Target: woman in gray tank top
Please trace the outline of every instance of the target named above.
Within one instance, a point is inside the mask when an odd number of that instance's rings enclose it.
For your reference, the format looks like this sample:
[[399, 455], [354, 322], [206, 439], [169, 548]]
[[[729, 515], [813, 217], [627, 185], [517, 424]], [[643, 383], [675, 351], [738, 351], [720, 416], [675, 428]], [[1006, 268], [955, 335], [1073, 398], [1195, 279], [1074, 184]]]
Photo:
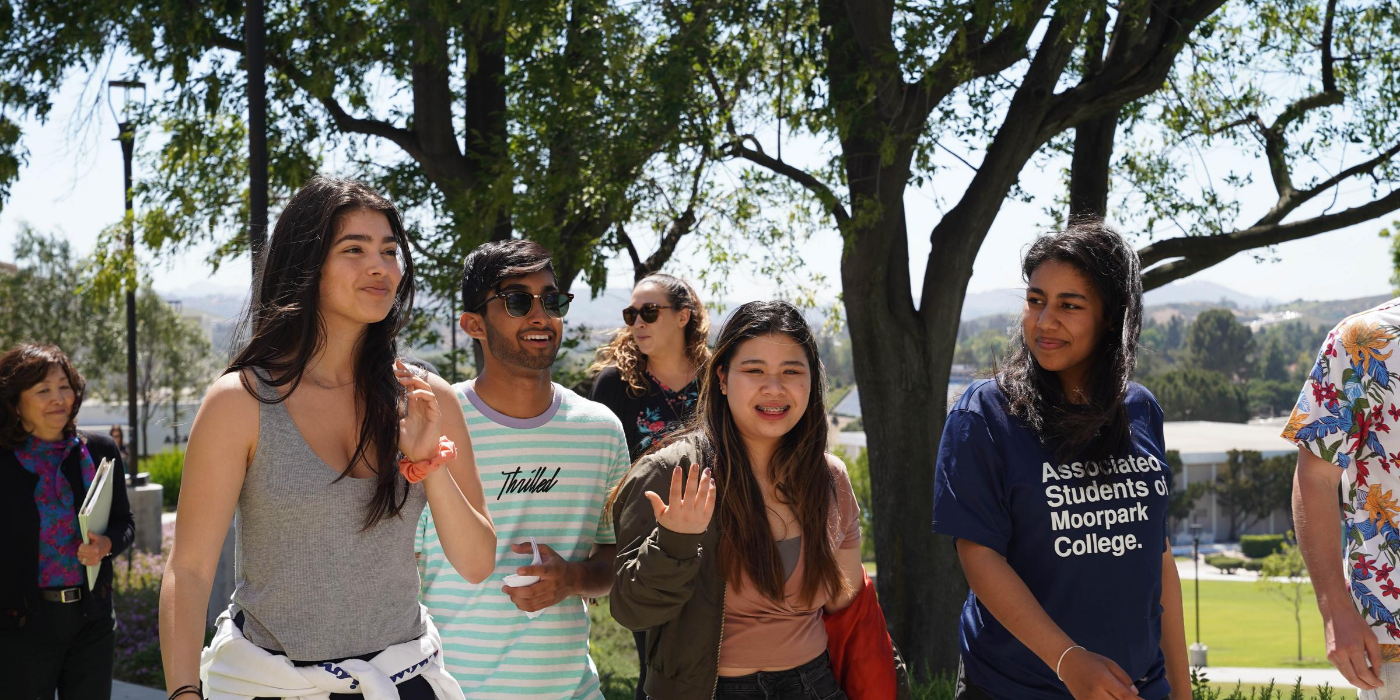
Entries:
[[[493, 568], [497, 541], [454, 390], [436, 375], [412, 371], [397, 361], [397, 334], [409, 316], [414, 294], [413, 269], [400, 215], [392, 203], [357, 182], [317, 177], [292, 197], [271, 234], [244, 327], [251, 328], [249, 340], [206, 396], [191, 430], [180, 497], [180, 517], [161, 592], [160, 635], [167, 689], [172, 698], [221, 697], [220, 684], [247, 689], [259, 697], [289, 697], [324, 692], [370, 693], [364, 686], [394, 683], [401, 698], [461, 697], [455, 683], [440, 689], [431, 672], [441, 669], [440, 641], [420, 603], [414, 539], [420, 514], [430, 504], [447, 558], [465, 579], [478, 584]], [[235, 593], [210, 649], [201, 652], [207, 604], [221, 546], [232, 520], [235, 532]], [[423, 657], [421, 662], [388, 668], [411, 651]]]

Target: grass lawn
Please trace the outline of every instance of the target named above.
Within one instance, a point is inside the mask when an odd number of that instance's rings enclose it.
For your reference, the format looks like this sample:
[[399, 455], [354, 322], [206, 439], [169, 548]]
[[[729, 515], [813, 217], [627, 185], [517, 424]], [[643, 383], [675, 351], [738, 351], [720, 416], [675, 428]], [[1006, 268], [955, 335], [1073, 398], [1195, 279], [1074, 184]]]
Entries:
[[590, 636], [590, 654], [598, 669], [602, 691], [607, 700], [633, 700], [638, 674], [638, 665], [635, 643], [631, 632], [612, 619], [607, 598], [598, 599], [598, 604], [589, 606], [589, 614], [592, 625]]
[[[1306, 590], [1301, 612], [1303, 662], [1297, 661], [1297, 630], [1291, 605], [1278, 596], [1260, 589], [1253, 582], [1203, 581], [1201, 585], [1201, 640], [1208, 648], [1210, 666], [1235, 667], [1283, 667], [1326, 668], [1330, 666], [1325, 657], [1322, 623], [1310, 590]], [[1182, 581], [1187, 641], [1192, 643], [1195, 638], [1194, 580], [1186, 579]]]

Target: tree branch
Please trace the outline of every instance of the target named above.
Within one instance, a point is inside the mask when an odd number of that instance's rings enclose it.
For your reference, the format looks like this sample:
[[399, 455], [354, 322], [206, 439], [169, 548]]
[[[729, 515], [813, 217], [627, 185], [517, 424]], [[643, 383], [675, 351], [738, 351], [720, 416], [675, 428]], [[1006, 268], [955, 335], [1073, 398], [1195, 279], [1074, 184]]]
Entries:
[[1055, 101], [1042, 124], [1042, 142], [1082, 122], [1112, 113], [1128, 103], [1159, 89], [1169, 74], [1182, 48], [1198, 24], [1224, 4], [1224, 0], [1187, 0], [1179, 3], [1152, 5], [1151, 16], [1140, 40], [1135, 42], [1111, 41], [1104, 69], [1100, 74], [1056, 95]]
[[1398, 142], [1368, 161], [1352, 166], [1304, 191], [1293, 190], [1288, 197], [1280, 199], [1268, 213], [1255, 223], [1255, 226], [1278, 223], [1290, 213], [1303, 204], [1352, 177], [1370, 173], [1400, 153], [1400, 142]]
[[1151, 268], [1143, 273], [1144, 290], [1155, 288], [1174, 280], [1182, 278], [1209, 267], [1245, 250], [1278, 244], [1336, 230], [1368, 221], [1400, 209], [1400, 189], [1377, 200], [1333, 214], [1324, 215], [1297, 222], [1256, 226], [1226, 234], [1206, 236], [1184, 236], [1150, 244], [1139, 251], [1140, 263], [1146, 267], [1171, 258], [1182, 258]]
[[742, 158], [792, 180], [816, 195], [823, 205], [835, 218], [839, 227], [844, 231], [850, 222], [850, 215], [831, 188], [813, 175], [801, 169], [737, 142], [732, 142], [725, 148], [729, 155]]
[[[332, 95], [320, 94], [313, 86], [313, 82], [309, 76], [297, 68], [282, 56], [268, 53], [267, 64], [282, 73], [295, 85], [309, 94], [326, 108], [339, 130], [349, 133], [354, 133], [383, 138], [397, 145], [417, 161], [422, 162], [426, 156], [418, 144], [413, 132], [379, 120], [358, 118], [350, 115]], [[216, 33], [212, 42], [215, 48], [219, 48], [243, 55], [245, 48], [243, 42]]]
[[[634, 273], [643, 269], [644, 265], [633, 242], [622, 224], [617, 224], [616, 229], [619, 242], [621, 242], [628, 253], [634, 268]], [[636, 279], [640, 279], [640, 276], [634, 274]]]

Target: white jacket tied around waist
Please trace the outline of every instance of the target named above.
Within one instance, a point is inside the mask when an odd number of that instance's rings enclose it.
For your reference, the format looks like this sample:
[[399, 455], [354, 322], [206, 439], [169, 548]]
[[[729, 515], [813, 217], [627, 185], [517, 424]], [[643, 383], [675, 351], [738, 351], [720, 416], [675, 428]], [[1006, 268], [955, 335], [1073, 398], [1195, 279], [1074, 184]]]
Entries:
[[247, 640], [232, 619], [231, 611], [225, 611], [216, 622], [216, 634], [201, 656], [200, 677], [206, 697], [210, 700], [245, 700], [258, 697], [284, 698], [290, 700], [328, 700], [330, 693], [360, 693], [368, 700], [398, 700], [396, 685], [416, 676], [424, 677], [439, 700], [465, 700], [459, 685], [443, 667], [441, 637], [429, 618], [425, 633], [417, 639], [388, 647], [368, 661], [353, 659], [340, 662], [297, 667], [287, 657], [269, 652]]

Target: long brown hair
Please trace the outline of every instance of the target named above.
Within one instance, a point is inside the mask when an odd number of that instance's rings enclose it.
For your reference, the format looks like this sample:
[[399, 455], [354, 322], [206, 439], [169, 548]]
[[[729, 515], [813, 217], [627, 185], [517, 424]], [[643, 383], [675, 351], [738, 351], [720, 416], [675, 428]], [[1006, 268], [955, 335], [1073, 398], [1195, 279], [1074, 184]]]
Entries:
[[836, 545], [830, 525], [836, 501], [836, 485], [825, 455], [828, 427], [824, 403], [826, 381], [814, 334], [798, 309], [785, 301], [749, 302], [735, 310], [720, 333], [712, 359], [705, 367], [695, 423], [682, 437], [695, 440], [704, 463], [712, 468], [718, 490], [717, 517], [720, 537], [719, 556], [720, 571], [728, 583], [741, 589], [744, 572], [762, 594], [772, 600], [784, 600], [784, 570], [767, 516], [767, 508], [744, 443], [721, 389], [720, 371], [727, 371], [740, 344], [774, 333], [784, 334], [803, 347], [813, 377], [805, 411], [795, 427], [784, 436], [769, 463], [776, 497], [793, 511], [801, 528], [805, 578], [799, 595], [809, 602], [823, 586], [831, 599], [849, 593], [850, 587], [836, 559]]
[[286, 393], [271, 399], [261, 396], [244, 373], [241, 380], [249, 393], [263, 403], [281, 403], [298, 387], [309, 362], [327, 342], [319, 308], [321, 269], [346, 215], [359, 210], [377, 211], [387, 218], [403, 262], [403, 272], [392, 309], [383, 320], [369, 324], [358, 344], [354, 361], [354, 382], [360, 423], [355, 451], [340, 478], [347, 477], [356, 463], [363, 459], [377, 474], [375, 492], [367, 506], [362, 526], [367, 530], [386, 517], [398, 517], [407, 500], [409, 486], [395, 466], [397, 459], [398, 423], [406, 394], [391, 368], [398, 354], [397, 335], [409, 318], [415, 291], [413, 267], [402, 219], [394, 203], [357, 181], [314, 177], [293, 196], [278, 219], [261, 261], [260, 273], [242, 325], [251, 328], [251, 336], [224, 373], [263, 370], [272, 376], [262, 378], [274, 387], [290, 386]]
[[[654, 284], [665, 292], [672, 310], [678, 313], [683, 309], [691, 310], [689, 321], [684, 329], [686, 358], [696, 367], [702, 367], [709, 358], [708, 342], [710, 323], [707, 311], [693, 288], [682, 279], [665, 273], [654, 272], [636, 282], [634, 290], [645, 284]], [[595, 374], [609, 366], [616, 366], [631, 395], [638, 397], [646, 395], [650, 388], [646, 377], [647, 357], [642, 353], [633, 336], [631, 327], [623, 327], [616, 331], [611, 341], [598, 349], [594, 363], [589, 368], [590, 374]]]
[[24, 427], [18, 409], [21, 394], [44, 380], [54, 366], [63, 370], [75, 395], [73, 405], [63, 432], [64, 437], [71, 437], [76, 434], [75, 418], [81, 406], [85, 392], [85, 381], [64, 352], [56, 346], [24, 343], [18, 345], [0, 357], [0, 447], [14, 449], [23, 444], [30, 434]]

